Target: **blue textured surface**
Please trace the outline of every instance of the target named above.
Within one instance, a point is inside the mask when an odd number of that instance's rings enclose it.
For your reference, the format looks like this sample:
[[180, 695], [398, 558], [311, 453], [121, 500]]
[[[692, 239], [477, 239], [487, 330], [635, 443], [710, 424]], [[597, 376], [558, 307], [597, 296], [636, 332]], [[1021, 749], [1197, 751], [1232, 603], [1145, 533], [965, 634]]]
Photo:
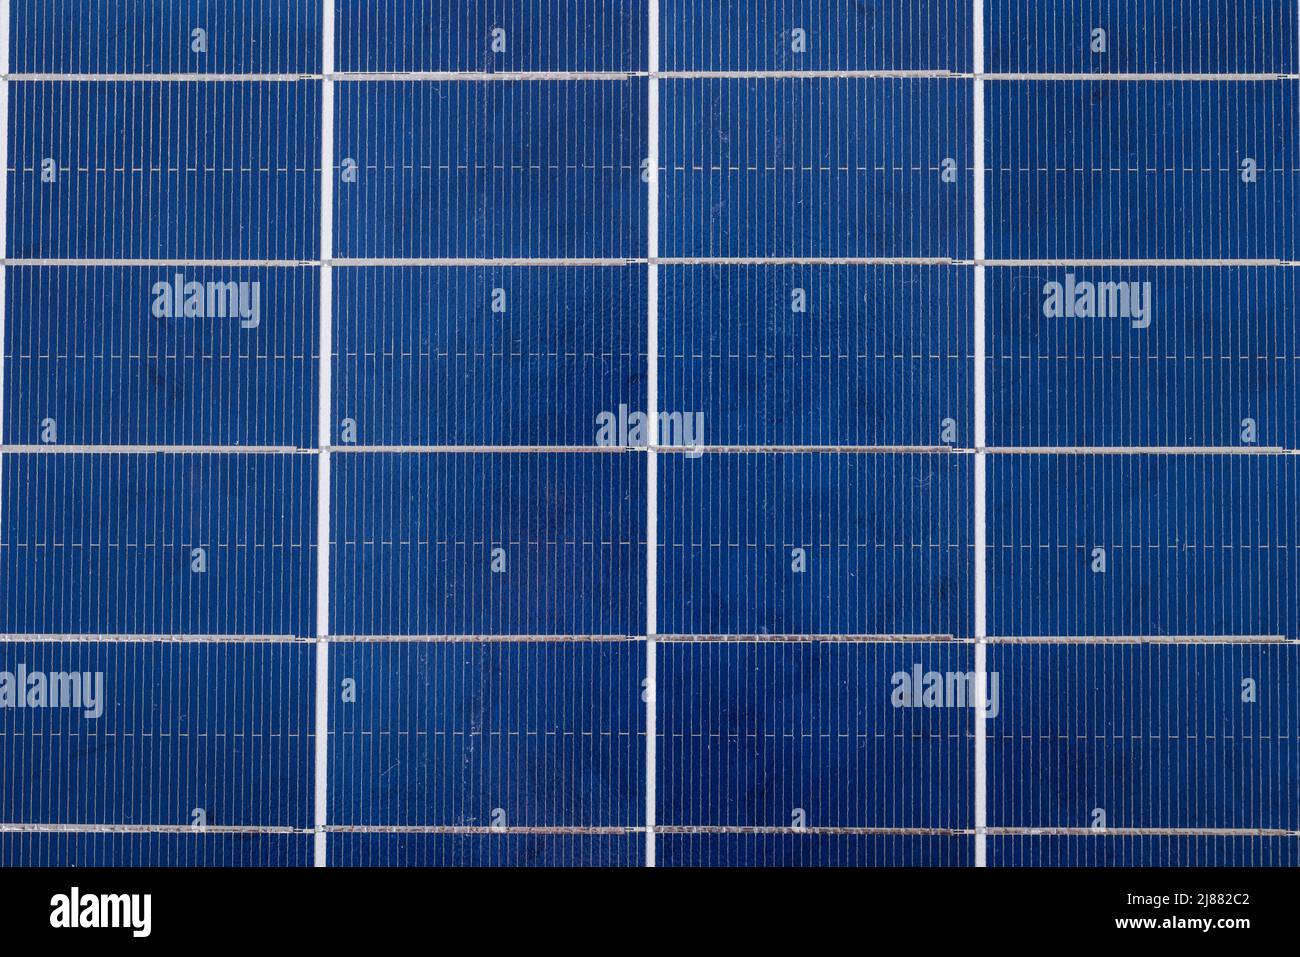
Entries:
[[[60, 441], [82, 444], [154, 444], [300, 446], [311, 444], [315, 434], [317, 407], [318, 276], [314, 269], [242, 269], [163, 267], [9, 268], [6, 283], [6, 439], [12, 443], [35, 444], [40, 441], [40, 421], [49, 416], [62, 425]], [[178, 273], [188, 283], [231, 282], [259, 284], [257, 328], [244, 328], [238, 320], [155, 316], [153, 288], [160, 282], [174, 288]]]
[[859, 256], [968, 257], [972, 240], [972, 200], [969, 174], [944, 184], [940, 171], [943, 160], [952, 159], [963, 170], [971, 166], [971, 83], [946, 80], [803, 80], [796, 82], [705, 79], [663, 86], [660, 209], [673, 211], [660, 219], [661, 253], [666, 256]]
[[[1057, 258], [1296, 258], [1296, 175], [1300, 165], [1294, 123], [1298, 105], [1294, 83], [1234, 81], [1230, 83], [1055, 81], [991, 83], [987, 92], [988, 209], [988, 254], [1009, 259]], [[1246, 158], [1271, 171], [1245, 189], [1238, 170]]]
[[[982, 111], [977, 110], [970, 0], [335, 0], [332, 32], [321, 0], [9, 0], [0, 464], [0, 865], [619, 865], [734, 865], [970, 866], [977, 863], [977, 717], [966, 694], [982, 636], [995, 688], [985, 747], [988, 865], [1300, 865], [1300, 547], [1296, 176], [1300, 10], [1292, 0], [984, 0]], [[705, 453], [596, 450], [598, 416], [646, 409], [653, 382], [660, 411], [703, 414]], [[1045, 313], [1051, 283], [1150, 283], [1149, 321]], [[260, 317], [159, 314], [154, 285], [256, 282]], [[13, 699], [6, 674], [103, 675], [103, 714]], [[333, 34], [331, 203], [323, 203], [324, 40]], [[983, 117], [984, 265], [976, 269], [976, 123]], [[329, 675], [318, 725], [318, 632], [328, 628]], [[933, 673], [940, 698], [899, 701], [899, 688]], [[652, 618], [657, 685], [647, 679]], [[643, 165], [657, 146], [656, 189]]]
[[[100, 83], [14, 83], [10, 89], [10, 163], [7, 250], [10, 257], [311, 259], [317, 250], [319, 195], [319, 88], [309, 83]], [[45, 158], [56, 162], [60, 181], [46, 183], [39, 174]]]
[[[6, 602], [0, 608], [0, 627], [4, 632], [33, 633], [312, 635], [315, 489], [313, 464], [303, 456], [192, 456], [6, 454], [0, 505], [5, 533], [3, 565]], [[190, 571], [194, 548], [206, 549], [209, 572], [199, 576]]]
[[[1023, 0], [986, 0], [987, 68], [993, 72], [1098, 73], [1122, 72], [1227, 73], [1260, 73], [1292, 71], [1299, 65], [1294, 30], [1297, 15], [1292, 0], [1173, 0], [1059, 0], [1034, 3]], [[1096, 55], [1082, 39], [1097, 27], [1105, 29], [1120, 42], [1110, 43], [1104, 56]]]
[[[1002, 445], [1049, 446], [1218, 446], [1237, 442], [1244, 417], [1256, 419], [1261, 445], [1294, 448], [1300, 443], [1300, 384], [1295, 377], [1300, 348], [1295, 270], [1270, 268], [1262, 269], [1036, 267], [993, 271], [988, 280], [993, 307], [988, 328], [990, 441]], [[1047, 283], [1064, 283], [1068, 273], [1079, 282], [1150, 282], [1155, 304], [1148, 328], [1137, 328], [1125, 318], [1079, 318], [1053, 322], [1025, 321], [1041, 313]]]
[[661, 653], [662, 725], [667, 730], [659, 753], [660, 813], [664, 820], [685, 825], [769, 826], [788, 823], [794, 808], [802, 808], [810, 820], [827, 827], [970, 827], [973, 750], [967, 746], [974, 722], [970, 709], [901, 709], [890, 706], [891, 676], [921, 663], [926, 670], [971, 671], [971, 648], [947, 644], [845, 645], [711, 644], [667, 645]]
[[[1004, 695], [1004, 706], [994, 726], [988, 769], [997, 784], [990, 814], [991, 826], [1089, 826], [1094, 807], [1108, 809], [1108, 826], [1184, 828], [1296, 828], [1300, 815], [1294, 740], [1300, 727], [1295, 654], [1291, 647], [1037, 646], [993, 649], [991, 667], [1016, 694]], [[1257, 702], [1247, 705], [1240, 694], [1243, 675], [1257, 682]]]
[[343, 673], [371, 676], [358, 707], [335, 712], [330, 770], [339, 824], [434, 825], [452, 823], [490, 825], [492, 808], [504, 808], [506, 824], [524, 826], [623, 826], [643, 824], [644, 712], [639, 696], [643, 650], [638, 642], [615, 641], [544, 646], [494, 643], [420, 644], [341, 643], [331, 663]]
[[[738, 0], [711, 0], [707, 4], [688, 0], [661, 0], [661, 66], [667, 70], [969, 70], [971, 60], [970, 29], [972, 5], [950, 0], [875, 0], [871, 2], [824, 3], [817, 0], [769, 0], [760, 4]], [[803, 54], [794, 54], [791, 45], [796, 25], [814, 39]]]
[[[1297, 573], [1297, 478], [1295, 457], [1209, 457], [1072, 456], [997, 459], [990, 468], [990, 630], [993, 634], [1054, 636], [1229, 635], [1294, 637], [1300, 630], [1300, 577]], [[1106, 549], [1106, 573], [1092, 572], [1095, 548]]]
[[[720, 266], [680, 266], [660, 274], [658, 304], [661, 346], [659, 381], [661, 409], [706, 411], [706, 440], [713, 445], [934, 445], [941, 440], [943, 419], [953, 418], [959, 439], [972, 435], [972, 292], [967, 269], [931, 267], [801, 266], [757, 266], [739, 270]], [[795, 311], [795, 290], [805, 294], [804, 311]]]
[[[822, 458], [814, 455], [668, 457], [660, 462], [659, 505], [659, 625], [664, 633], [891, 634], [969, 635], [971, 624], [969, 457], [937, 455], [843, 455]], [[801, 578], [791, 573], [794, 548], [804, 549], [808, 569]]]
[[336, 108], [336, 156], [356, 160], [359, 175], [353, 188], [336, 192], [336, 254], [350, 257], [619, 257], [644, 255], [646, 244], [646, 200], [640, 172], [647, 134], [645, 86], [623, 83], [547, 81], [480, 83], [422, 81], [402, 83], [355, 83], [340, 88]]
[[176, 824], [178, 804], [205, 808], [209, 825], [252, 824], [301, 827], [310, 823], [311, 649], [302, 645], [219, 643], [152, 645], [76, 643], [7, 645], [8, 654], [34, 671], [103, 672], [102, 716], [86, 721], [85, 711], [25, 708], [10, 713], [6, 726], [7, 785], [0, 789], [0, 814], [7, 823], [44, 823], [52, 820], [73, 823]]
[[[586, 0], [579, 4], [564, 0], [463, 0], [454, 4], [438, 0], [336, 0], [336, 62], [340, 69], [352, 71], [607, 71], [644, 70], [647, 62], [648, 4], [645, 0]], [[507, 30], [507, 46], [501, 53], [494, 53], [484, 41], [495, 27]]]
[[[617, 266], [584, 268], [502, 267], [424, 269], [376, 267], [338, 272], [334, 292], [334, 409], [366, 426], [363, 441], [374, 444], [489, 445], [589, 445], [598, 414], [646, 391], [645, 333], [628, 319], [645, 314], [647, 290], [643, 270]], [[494, 290], [501, 290], [503, 312], [492, 311]]]
[[[310, 72], [320, 68], [321, 24], [319, 0], [194, 0], [166, 4], [153, 0], [88, 0], [10, 0], [14, 40], [11, 44], [10, 61], [15, 73], [199, 73], [244, 74]], [[203, 55], [192, 50], [191, 37], [195, 28], [206, 29], [210, 40]]]
[[[333, 629], [336, 634], [635, 634], [644, 618], [644, 461], [638, 456], [616, 453], [595, 455], [341, 455], [334, 462], [332, 575], [334, 583]], [[504, 550], [505, 573], [491, 571], [492, 549]]]

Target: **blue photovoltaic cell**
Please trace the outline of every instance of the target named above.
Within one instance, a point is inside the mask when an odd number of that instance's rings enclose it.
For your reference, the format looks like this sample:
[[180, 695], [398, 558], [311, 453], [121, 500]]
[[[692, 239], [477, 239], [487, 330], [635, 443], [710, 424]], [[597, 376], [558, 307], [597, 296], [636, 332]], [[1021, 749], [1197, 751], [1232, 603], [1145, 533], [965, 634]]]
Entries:
[[869, 644], [831, 641], [809, 644], [672, 643], [660, 646], [661, 720], [665, 733], [658, 753], [660, 817], [677, 825], [789, 827], [798, 808], [807, 827], [970, 827], [973, 711], [969, 708], [932, 708], [892, 706], [891, 697], [915, 671], [969, 674], [973, 665], [970, 645], [934, 643]]
[[475, 72], [546, 71], [586, 71], [611, 72], [646, 69], [646, 37], [649, 25], [647, 0], [528, 0], [460, 0], [454, 4], [441, 0], [336, 0], [336, 56], [339, 69], [358, 71], [450, 71]]
[[[310, 259], [315, 255], [319, 204], [319, 88], [303, 83], [12, 83], [10, 87], [10, 162], [7, 252], [10, 257], [169, 257]], [[160, 125], [159, 117], [175, 118]]]
[[644, 85], [618, 81], [574, 83], [555, 81], [473, 83], [420, 82], [354, 82], [336, 90], [335, 153], [338, 163], [356, 162], [356, 182], [343, 181], [335, 192], [335, 254], [346, 257], [623, 257], [645, 255], [647, 195], [641, 174], [647, 136]]
[[361, 833], [342, 832], [329, 835], [328, 858], [331, 866], [349, 867], [438, 866], [473, 867], [596, 867], [639, 866], [644, 863], [644, 839], [638, 834], [539, 834], [508, 832], [499, 834]]
[[722, 867], [734, 866], [765, 867], [853, 866], [859, 867], [906, 866], [918, 867], [971, 866], [973, 845], [968, 837], [944, 835], [927, 836], [879, 835], [864, 836], [808, 833], [752, 834], [748, 833], [700, 834], [680, 834], [668, 833], [657, 838], [659, 866]]
[[[979, 43], [969, 0], [659, 0], [568, 0], [335, 0], [329, 26], [323, 0], [10, 0], [0, 342], [0, 672], [102, 680], [102, 706], [0, 702], [0, 833], [0, 865], [541, 865], [1160, 866], [1300, 864], [1300, 722], [1295, 641], [1300, 632], [1296, 291], [1298, 10], [1292, 0], [984, 0]], [[621, 432], [618, 422], [652, 408], [693, 429], [659, 436]], [[983, 722], [973, 709], [977, 659], [991, 680]]]
[[373, 444], [494, 445], [592, 445], [602, 411], [617, 415], [620, 404], [643, 410], [646, 385], [645, 331], [646, 285], [643, 271], [617, 266], [574, 269], [535, 267], [522, 268], [346, 269], [335, 272], [333, 353], [335, 358], [333, 406], [339, 416], [355, 420], [361, 441]]
[[[1291, 269], [1143, 268], [1057, 267], [993, 270], [988, 276], [990, 385], [989, 432], [993, 444], [1033, 446], [1231, 446], [1241, 444], [1243, 419], [1254, 420], [1256, 445], [1293, 448], [1300, 444], [1300, 385], [1295, 368], [1300, 359], [1295, 274]], [[1105, 316], [1046, 316], [1053, 283], [1064, 293], [1071, 281], [1077, 297], [1102, 294], [1108, 304]], [[1136, 289], [1146, 315], [1139, 317], [1133, 310]]]
[[644, 457], [616, 451], [608, 454], [474, 454], [336, 455], [333, 460], [331, 573], [333, 584], [332, 631], [341, 635], [637, 634], [644, 619], [645, 542]]
[[973, 427], [970, 410], [972, 368], [971, 285], [967, 271], [935, 267], [755, 266], [746, 267], [684, 266], [665, 271], [659, 281], [658, 309], [662, 346], [659, 364], [660, 408], [704, 412], [705, 440], [712, 445], [932, 445], [944, 440], [945, 420], [953, 420], [953, 442], [968, 441]]
[[217, 73], [222, 74], [305, 73], [319, 70], [321, 43], [321, 0], [184, 0], [72, 0], [10, 0], [13, 41], [10, 60], [16, 73]]
[[989, 464], [989, 634], [1016, 636], [1293, 636], [1300, 633], [1300, 574], [1300, 511], [1297, 507], [1296, 457], [1289, 456], [1123, 456], [997, 457]]
[[[7, 600], [0, 608], [0, 633], [196, 634], [312, 635], [315, 511], [314, 463], [302, 456], [5, 454], [0, 492], [0, 561]], [[195, 548], [203, 548], [207, 571], [195, 573]]]
[[[881, 256], [962, 257], [971, 250], [971, 85], [947, 80], [808, 80], [797, 82], [704, 79], [662, 85], [660, 205], [674, 212], [660, 219], [661, 253], [667, 256]], [[951, 159], [955, 182], [944, 182], [944, 161]]]
[[[986, 179], [989, 255], [1010, 259], [1075, 258], [1296, 258], [1296, 183], [1300, 162], [1293, 130], [1297, 106], [1294, 84], [1270, 82], [1025, 82], [990, 83], [986, 89], [986, 154], [990, 160]], [[1242, 163], [1254, 159], [1258, 172], [1253, 182], [1243, 181]]]
[[312, 864], [312, 835], [276, 833], [66, 833], [0, 833], [0, 864], [7, 866], [50, 867], [244, 867], [257, 866], [306, 867]]
[[[1094, 807], [1106, 810], [1106, 827], [1267, 828], [1295, 830], [1300, 822], [1300, 764], [1295, 747], [1300, 728], [1296, 645], [1107, 646], [1073, 644], [994, 647], [988, 669], [999, 674], [1000, 714], [990, 726], [989, 773], [996, 782], [988, 820], [993, 827], [1092, 827]], [[1253, 697], [1244, 693], [1249, 680]]]
[[312, 727], [313, 649], [301, 643], [76, 643], [6, 643], [0, 647], [0, 671], [103, 675], [92, 711], [83, 696], [72, 709], [28, 708], [0, 710], [3, 782], [0, 786], [0, 814], [5, 822], [189, 826], [196, 807], [211, 826], [305, 827], [311, 825], [310, 734]]
[[988, 859], [990, 866], [1044, 867], [1057, 866], [1088, 867], [1300, 867], [1300, 843], [1293, 837], [1225, 836], [1170, 836], [1152, 837], [1097, 834], [1085, 836], [1018, 835], [1014, 837], [990, 837]]
[[644, 708], [640, 698], [644, 659], [640, 643], [618, 640], [604, 642], [530, 643], [339, 643], [332, 646], [331, 668], [356, 680], [361, 690], [355, 705], [333, 712], [330, 764], [333, 821], [340, 824], [489, 826], [504, 823], [493, 811], [503, 809], [505, 823], [527, 827], [634, 826], [644, 823]]
[[[663, 69], [678, 71], [707, 70], [969, 70], [971, 57], [970, 32], [971, 4], [962, 0], [880, 0], [835, 4], [814, 0], [707, 0], [660, 0]], [[803, 50], [796, 53], [801, 38]]]
[[[5, 436], [12, 443], [37, 444], [46, 418], [55, 420], [60, 441], [78, 444], [187, 444], [309, 446], [315, 439], [319, 275], [312, 269], [244, 269], [158, 266], [127, 268], [8, 268], [6, 280]], [[191, 283], [200, 283], [198, 315], [183, 314]], [[181, 309], [176, 309], [176, 288], [182, 291]]]
[[[658, 625], [661, 633], [708, 634], [859, 634], [970, 635], [971, 626], [969, 547], [971, 532], [968, 456], [944, 455], [708, 455], [694, 459], [676, 453], [659, 457]], [[802, 550], [806, 571], [795, 572], [796, 549]]]
[[[1295, 35], [1296, 11], [1293, 0], [1086, 0], [1046, 3], [1041, 0], [985, 0], [986, 68], [995, 73], [1262, 73], [1293, 71], [1297, 67]], [[1094, 50], [1094, 30], [1105, 30], [1105, 49]]]

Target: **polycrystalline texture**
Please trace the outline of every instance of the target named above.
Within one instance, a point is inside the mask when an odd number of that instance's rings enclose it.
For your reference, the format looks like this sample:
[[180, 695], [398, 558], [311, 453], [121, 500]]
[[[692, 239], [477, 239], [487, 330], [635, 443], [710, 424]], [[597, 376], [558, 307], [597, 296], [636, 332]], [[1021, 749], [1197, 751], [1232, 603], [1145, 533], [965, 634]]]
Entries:
[[[0, 822], [36, 828], [0, 836], [0, 865], [644, 865], [856, 865], [959, 865], [1093, 865], [1297, 864], [1297, 600], [1296, 343], [1296, 98], [1300, 29], [1292, 0], [984, 0], [980, 63], [969, 1], [659, 0], [656, 32], [648, 0], [336, 0], [329, 57], [321, 1], [11, 0], [6, 135], [0, 519], [0, 677], [42, 675], [44, 697], [0, 698]], [[695, 450], [606, 449], [597, 429], [649, 407], [699, 420]], [[976, 751], [976, 637], [989, 636], [985, 749]], [[317, 634], [330, 635], [326, 721], [317, 724]], [[983, 767], [989, 835], [977, 839], [976, 788]], [[657, 685], [647, 683], [647, 631], [654, 622]]]
[[7, 254], [19, 258], [303, 260], [318, 252], [320, 89], [309, 82], [107, 82], [35, 82], [10, 84], [9, 151], [14, 171], [9, 176]]

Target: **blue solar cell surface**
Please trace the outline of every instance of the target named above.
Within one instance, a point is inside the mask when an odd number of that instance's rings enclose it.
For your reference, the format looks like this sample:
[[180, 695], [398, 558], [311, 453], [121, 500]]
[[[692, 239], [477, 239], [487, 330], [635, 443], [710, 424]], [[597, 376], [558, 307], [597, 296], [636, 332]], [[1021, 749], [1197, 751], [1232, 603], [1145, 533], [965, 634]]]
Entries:
[[644, 619], [644, 461], [630, 454], [406, 454], [337, 456], [334, 465], [331, 556], [335, 630], [341, 634], [426, 635], [628, 634], [636, 632]]
[[9, 123], [8, 256], [25, 258], [89, 258], [310, 259], [316, 254], [320, 195], [318, 170], [320, 90], [306, 83], [51, 82], [10, 84]]
[[[952, 455], [792, 455], [740, 455], [670, 456], [659, 464], [659, 623], [664, 633], [840, 635], [876, 634], [967, 635], [971, 630], [969, 458]], [[796, 561], [807, 570], [795, 574]]]
[[[339, 272], [334, 285], [334, 408], [364, 426], [364, 441], [374, 444], [487, 445], [589, 445], [598, 414], [646, 390], [647, 363], [644, 332], [625, 320], [628, 315], [645, 315], [647, 293], [644, 271], [627, 267], [550, 268], [533, 266], [443, 268], [377, 267]], [[414, 315], [428, 315], [429, 322], [412, 322]]]
[[958, 828], [971, 826], [973, 749], [964, 746], [973, 730], [971, 709], [895, 708], [881, 689], [891, 687], [882, 677], [910, 671], [919, 655], [929, 670], [970, 672], [971, 648], [950, 643], [920, 645], [919, 649], [899, 644], [710, 643], [667, 645], [661, 658], [662, 722], [667, 732], [659, 756], [662, 817], [682, 825], [760, 827], [793, 823], [798, 810], [823, 827]]
[[[9, 43], [0, 59], [0, 865], [939, 866], [1300, 865], [1300, 504], [1297, 500], [1297, 89], [1300, 6], [1290, 0], [766, 0], [176, 0], [0, 0]], [[648, 410], [665, 414], [664, 432], [637, 424]]]
[[312, 673], [310, 648], [300, 644], [250, 642], [143, 644], [19, 643], [10, 651], [30, 672], [103, 673], [103, 684], [96, 691], [87, 686], [79, 709], [24, 708], [13, 712], [6, 728], [6, 786], [0, 790], [0, 808], [6, 822], [31, 824], [56, 820], [70, 823], [175, 824], [182, 801], [203, 808], [211, 824], [242, 823], [279, 827], [304, 826], [311, 820], [310, 745]]
[[972, 435], [972, 289], [966, 269], [929, 266], [778, 266], [738, 269], [716, 266], [679, 266], [660, 275], [658, 294], [661, 351], [658, 365], [661, 408], [705, 412], [705, 439], [714, 445], [930, 445], [942, 443], [945, 418], [954, 421], [955, 441]]
[[[891, 79], [809, 79], [794, 83], [747, 79], [707, 79], [666, 84], [661, 107], [662, 165], [661, 209], [677, 212], [660, 218], [661, 245], [664, 256], [765, 257], [969, 257], [972, 239], [970, 83], [947, 80]], [[943, 181], [944, 160], [950, 160], [959, 174], [954, 182]], [[768, 118], [762, 125], [754, 122], [755, 114]]]
[[[1295, 378], [1300, 347], [1294, 270], [1270, 268], [1219, 269], [1166, 267], [1154, 270], [1043, 266], [994, 271], [988, 280], [991, 300], [987, 338], [991, 399], [988, 423], [991, 441], [1008, 446], [1220, 446], [1238, 441], [1245, 418], [1255, 421], [1259, 444], [1294, 449], [1298, 441], [1300, 383]], [[1024, 318], [1042, 314], [1045, 288], [1054, 283], [1063, 287], [1071, 275], [1076, 283], [1150, 283], [1148, 318], [1066, 316], [1059, 322], [1026, 322]]]
[[[310, 461], [298, 455], [244, 455], [50, 454], [10, 453], [4, 458], [3, 489], [5, 601], [0, 619], [5, 633], [312, 635], [315, 489]], [[206, 572], [193, 572], [199, 549]]]
[[538, 81], [471, 84], [435, 81], [351, 84], [340, 87], [335, 122], [338, 158], [356, 161], [357, 175], [353, 188], [338, 191], [335, 214], [336, 252], [347, 257], [621, 257], [645, 254], [647, 205], [641, 175], [647, 132], [645, 86], [613, 82]]
[[624, 827], [643, 823], [644, 712], [639, 695], [643, 650], [637, 642], [625, 641], [556, 643], [540, 653], [529, 644], [470, 642], [426, 646], [416, 643], [357, 642], [340, 644], [333, 662], [343, 673], [373, 676], [367, 693], [357, 707], [335, 713], [330, 768], [340, 824], [451, 825], [481, 818], [484, 808], [499, 809], [503, 823], [526, 827]]
[[[82, 444], [111, 444], [302, 446], [314, 441], [317, 409], [318, 278], [314, 269], [218, 269], [197, 267], [69, 267], [58, 270], [22, 266], [6, 271], [7, 440], [13, 443], [39, 444], [42, 419], [53, 418], [60, 426], [60, 441]], [[174, 308], [176, 289], [201, 282], [203, 311], [207, 313], [208, 283], [221, 284], [216, 304], [225, 318], [189, 317]], [[159, 295], [172, 304], [171, 315], [155, 315]], [[236, 285], [234, 307], [228, 308], [226, 289]]]
[[[1294, 82], [1076, 81], [992, 82], [986, 106], [989, 114], [988, 249], [992, 256], [1010, 259], [1078, 258], [1111, 259], [1296, 259], [1296, 178], [1300, 163], [1293, 127], [1298, 104]], [[1242, 164], [1249, 160], [1266, 172], [1249, 183], [1242, 181]]]

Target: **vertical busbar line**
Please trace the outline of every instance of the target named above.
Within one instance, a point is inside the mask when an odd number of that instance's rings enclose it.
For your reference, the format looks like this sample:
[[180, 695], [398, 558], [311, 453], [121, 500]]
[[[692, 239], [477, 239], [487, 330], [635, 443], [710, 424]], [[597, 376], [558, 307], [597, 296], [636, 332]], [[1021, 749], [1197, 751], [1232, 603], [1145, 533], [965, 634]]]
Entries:
[[[4, 361], [6, 345], [5, 329], [6, 309], [6, 270], [4, 259], [7, 254], [7, 198], [8, 136], [9, 50], [10, 0], [0, 0], [0, 449], [4, 442], [4, 398], [5, 392]], [[0, 451], [0, 470], [3, 463], [3, 453]], [[0, 490], [2, 486], [3, 473], [0, 471]]]
[[654, 868], [656, 859], [657, 687], [656, 635], [657, 631], [657, 455], [655, 447], [658, 441], [658, 316], [657, 303], [658, 263], [659, 105], [659, 0], [649, 0], [648, 49], [648, 112], [647, 171], [648, 193], [647, 274], [647, 415], [652, 430], [647, 455], [646, 569], [645, 730], [645, 866]]
[[974, 500], [973, 507], [974, 646], [975, 694], [974, 742], [975, 748], [974, 789], [975, 867], [986, 867], [987, 789], [987, 736], [986, 721], [988, 682], [986, 655], [987, 647], [986, 603], [987, 599], [985, 380], [985, 235], [984, 74], [983, 0], [973, 0], [972, 18], [973, 132], [973, 277], [974, 284], [973, 379]]
[[330, 261], [332, 257], [334, 100], [334, 0], [323, 0], [320, 172], [320, 192], [319, 357], [318, 378], [319, 400], [317, 454], [318, 484], [316, 533], [316, 606], [315, 623], [316, 645], [314, 784], [314, 865], [320, 868], [327, 864], [329, 683], [330, 585], [330, 497], [331, 485], [330, 466], [332, 375], [332, 281]]

